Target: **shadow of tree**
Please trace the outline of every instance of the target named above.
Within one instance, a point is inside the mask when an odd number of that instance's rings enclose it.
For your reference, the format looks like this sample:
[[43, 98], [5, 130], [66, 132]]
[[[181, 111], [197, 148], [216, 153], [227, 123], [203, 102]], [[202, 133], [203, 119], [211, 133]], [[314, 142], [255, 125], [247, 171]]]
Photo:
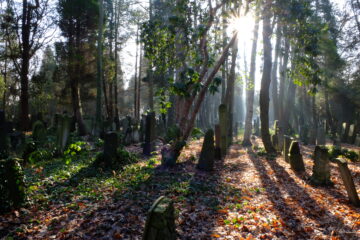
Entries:
[[[323, 234], [330, 235], [332, 230], [339, 232], [347, 233], [350, 238], [352, 235], [352, 229], [344, 223], [342, 219], [336, 216], [329, 211], [324, 206], [320, 206], [309, 194], [305, 188], [299, 186], [297, 182], [290, 176], [283, 166], [279, 165], [276, 160], [270, 160], [266, 159], [266, 161], [274, 172], [276, 179], [286, 179], [283, 189], [287, 192], [292, 199], [296, 200], [302, 211], [307, 217], [315, 221], [324, 230]], [[325, 226], [330, 222], [334, 224], [335, 229], [329, 229]]]

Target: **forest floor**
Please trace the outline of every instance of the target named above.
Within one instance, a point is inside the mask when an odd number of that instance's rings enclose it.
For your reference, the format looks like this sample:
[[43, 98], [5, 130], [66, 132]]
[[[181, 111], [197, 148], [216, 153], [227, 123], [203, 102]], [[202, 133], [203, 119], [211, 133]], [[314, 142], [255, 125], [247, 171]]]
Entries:
[[[180, 157], [180, 163], [172, 169], [162, 170], [157, 167], [160, 163], [158, 155], [127, 166], [120, 170], [104, 172], [96, 170], [91, 164], [93, 160], [90, 156], [66, 165], [61, 159], [35, 165], [25, 171], [32, 201], [29, 206], [0, 217], [0, 238], [7, 239], [141, 239], [147, 212], [154, 200], [163, 194], [174, 200], [176, 212], [176, 223], [179, 239], [338, 239], [360, 239], [360, 208], [356, 208], [349, 204], [346, 192], [335, 165], [331, 166], [331, 180], [335, 183], [334, 187], [314, 187], [310, 185], [308, 179], [311, 174], [313, 162], [311, 158], [314, 146], [301, 146], [306, 168], [306, 174], [295, 174], [281, 156], [270, 158], [264, 155], [258, 138], [253, 148], [246, 149], [237, 144], [232, 146], [227, 157], [222, 161], [216, 162], [215, 172], [206, 173], [196, 169], [196, 160], [201, 148], [202, 141], [197, 140], [188, 145]], [[360, 162], [348, 164], [358, 188], [360, 188]], [[140, 146], [131, 146], [130, 151], [141, 152]]]

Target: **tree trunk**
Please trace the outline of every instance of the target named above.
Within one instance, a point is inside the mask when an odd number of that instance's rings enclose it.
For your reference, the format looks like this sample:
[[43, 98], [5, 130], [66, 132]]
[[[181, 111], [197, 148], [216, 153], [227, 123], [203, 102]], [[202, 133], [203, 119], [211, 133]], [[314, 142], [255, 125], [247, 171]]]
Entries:
[[231, 68], [230, 73], [228, 80], [225, 99], [225, 103], [227, 107], [228, 128], [228, 140], [229, 144], [232, 144], [233, 136], [233, 111], [234, 99], [235, 79], [235, 75], [236, 61], [238, 50], [238, 42], [236, 41], [235, 40], [232, 50]]
[[260, 99], [260, 109], [261, 129], [261, 133], [262, 139], [265, 149], [269, 153], [277, 153], [273, 146], [271, 140], [269, 130], [269, 90], [271, 79], [272, 58], [271, 53], [271, 42], [270, 38], [272, 33], [270, 19], [272, 0], [267, 0], [264, 2], [263, 13], [263, 44], [264, 60], [263, 73], [261, 82]]
[[21, 87], [20, 102], [20, 118], [21, 122], [22, 130], [26, 130], [30, 129], [29, 108], [29, 98], [28, 87], [29, 83], [28, 76], [29, 72], [30, 56], [30, 52], [31, 48], [30, 43], [31, 19], [30, 11], [27, 0], [23, 0], [23, 5], [22, 26], [21, 36], [22, 34], [21, 58], [20, 83]]
[[272, 93], [273, 107], [274, 116], [274, 120], [279, 120], [279, 113], [278, 94], [278, 83], [277, 79], [278, 61], [280, 53], [281, 37], [281, 31], [280, 24], [278, 24], [276, 32], [276, 36], [275, 55], [274, 64], [273, 64], [271, 76]]
[[99, 135], [101, 131], [102, 115], [102, 91], [101, 86], [103, 78], [103, 73], [102, 58], [103, 54], [102, 49], [103, 24], [103, 0], [99, 0], [99, 24], [98, 41], [97, 52], [98, 50], [97, 57], [97, 88], [96, 109], [96, 125], [94, 130], [96, 135]]
[[[250, 68], [250, 72], [246, 82], [246, 108], [245, 125], [245, 129], [244, 136], [242, 144], [244, 146], [252, 146], [250, 138], [252, 130], [253, 108], [254, 100], [255, 84], [256, 62], [257, 45], [258, 39], [259, 22], [260, 20], [259, 14], [259, 10], [257, 10], [253, 35], [252, 46], [251, 57]], [[245, 60], [245, 55], [244, 58]]]

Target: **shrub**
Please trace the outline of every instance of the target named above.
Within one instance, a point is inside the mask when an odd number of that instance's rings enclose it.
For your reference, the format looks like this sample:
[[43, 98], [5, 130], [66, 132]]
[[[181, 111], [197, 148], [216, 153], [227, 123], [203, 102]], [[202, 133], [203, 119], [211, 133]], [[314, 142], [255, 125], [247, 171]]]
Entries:
[[44, 149], [38, 149], [32, 152], [31, 152], [28, 158], [29, 162], [33, 164], [33, 163], [41, 161], [46, 161], [50, 160], [54, 157], [54, 153], [56, 153], [52, 150]]
[[24, 178], [24, 174], [19, 162], [21, 159], [11, 158], [0, 160], [0, 212], [5, 212], [15, 208], [20, 207], [24, 203], [26, 199]]
[[328, 147], [329, 153], [329, 157], [332, 159], [334, 159], [340, 156], [342, 156], [352, 161], [358, 161], [359, 156], [356, 152], [345, 148], [341, 148], [337, 146], [330, 146], [332, 147]]
[[80, 159], [78, 158], [89, 151], [89, 147], [88, 143], [82, 141], [78, 141], [69, 145], [68, 148], [64, 151], [64, 155], [65, 163], [67, 164], [69, 164], [74, 160]]
[[199, 128], [194, 128], [192, 131], [191, 136], [192, 138], [199, 139], [203, 136], [204, 136], [204, 132]]

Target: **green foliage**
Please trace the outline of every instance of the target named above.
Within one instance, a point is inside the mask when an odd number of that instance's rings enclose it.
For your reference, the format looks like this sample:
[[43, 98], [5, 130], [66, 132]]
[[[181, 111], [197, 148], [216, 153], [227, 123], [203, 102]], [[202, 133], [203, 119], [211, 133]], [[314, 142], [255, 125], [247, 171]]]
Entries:
[[193, 128], [192, 132], [191, 133], [191, 137], [197, 139], [199, 139], [204, 136], [204, 132], [199, 128], [195, 128], [197, 127]]
[[19, 207], [25, 202], [26, 198], [24, 178], [24, 174], [18, 159], [9, 158], [7, 159], [0, 160], [0, 213], [6, 212], [13, 208]]
[[354, 151], [344, 148], [343, 148], [336, 146], [330, 146], [332, 147], [328, 147], [329, 157], [332, 159], [334, 159], [342, 156], [354, 162], [359, 160], [359, 155]]
[[175, 126], [168, 127], [166, 133], [165, 137], [165, 141], [166, 143], [170, 143], [177, 140], [181, 137], [181, 132], [178, 126], [175, 125]]
[[117, 158], [120, 163], [125, 164], [130, 164], [135, 163], [139, 160], [137, 156], [134, 154], [128, 151], [124, 148], [123, 147], [119, 147], [117, 150]]
[[54, 150], [42, 149], [38, 149], [30, 153], [28, 158], [30, 163], [33, 164], [40, 161], [46, 161], [50, 160], [54, 157], [55, 153], [55, 151]]
[[89, 148], [89, 147], [88, 143], [80, 141], [78, 142], [77, 142], [70, 144], [66, 150], [64, 152], [64, 159], [66, 164], [70, 164], [74, 159], [78, 159], [80, 157], [84, 154], [88, 152]]

